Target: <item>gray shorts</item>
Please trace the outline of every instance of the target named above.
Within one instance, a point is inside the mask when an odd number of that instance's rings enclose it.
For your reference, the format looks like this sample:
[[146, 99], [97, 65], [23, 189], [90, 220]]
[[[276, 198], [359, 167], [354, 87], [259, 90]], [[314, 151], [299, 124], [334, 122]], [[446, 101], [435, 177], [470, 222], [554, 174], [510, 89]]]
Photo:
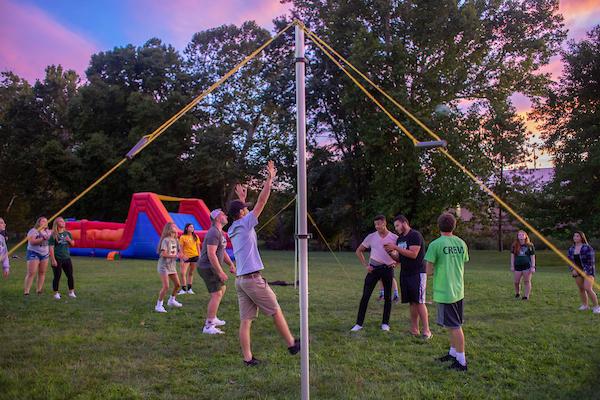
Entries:
[[437, 324], [444, 327], [453, 329], [460, 328], [464, 322], [463, 309], [463, 301], [462, 299], [457, 302], [448, 304], [446, 303], [438, 303]]
[[241, 320], [250, 320], [255, 319], [258, 315], [258, 310], [260, 310], [266, 315], [271, 316], [275, 315], [280, 308], [275, 294], [259, 272], [253, 274], [236, 278], [236, 290], [238, 298]]

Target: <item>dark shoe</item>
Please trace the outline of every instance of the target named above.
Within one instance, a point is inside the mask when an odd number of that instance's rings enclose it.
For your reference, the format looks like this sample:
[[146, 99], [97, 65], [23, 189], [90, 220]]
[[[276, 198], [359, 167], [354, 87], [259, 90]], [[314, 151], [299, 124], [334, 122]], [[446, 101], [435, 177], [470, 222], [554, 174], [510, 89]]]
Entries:
[[459, 360], [455, 360], [449, 367], [449, 369], [454, 369], [458, 371], [467, 371], [467, 365], [464, 365], [464, 366], [457, 361]]
[[455, 357], [450, 355], [451, 354], [447, 354], [443, 356], [438, 358], [438, 361], [442, 362], [446, 362], [450, 361], [457, 362]]
[[379, 295], [379, 296], [377, 300], [378, 301], [383, 301], [384, 299], [384, 295]]
[[256, 366], [260, 364], [260, 361], [257, 359], [253, 357], [252, 358], [252, 359], [248, 361], [245, 361], [244, 359], [244, 364], [247, 366]]
[[291, 355], [293, 355], [297, 354], [300, 350], [300, 339], [295, 339], [294, 344], [293, 346], [288, 347], [288, 350]]
[[517, 299], [520, 298], [520, 294], [515, 294], [515, 298]]
[[399, 297], [400, 296], [394, 296], [393, 298], [393, 302], [396, 304], [398, 304], [400, 300]]
[[522, 300], [528, 300], [528, 297], [522, 297]]

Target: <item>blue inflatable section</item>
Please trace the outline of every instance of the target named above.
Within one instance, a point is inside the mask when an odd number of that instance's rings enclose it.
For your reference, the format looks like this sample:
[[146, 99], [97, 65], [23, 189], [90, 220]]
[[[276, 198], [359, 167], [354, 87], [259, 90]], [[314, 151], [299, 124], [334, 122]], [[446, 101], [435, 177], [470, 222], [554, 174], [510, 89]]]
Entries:
[[169, 213], [169, 214], [179, 229], [182, 231], [187, 223], [192, 223], [195, 229], [196, 230], [200, 230], [209, 229], [201, 226], [201, 225], [193, 215], [189, 214]]
[[136, 224], [132, 239], [129, 247], [120, 252], [123, 258], [154, 259], [158, 258], [157, 248], [160, 237], [160, 233], [157, 233], [149, 218], [145, 212], [139, 212]]

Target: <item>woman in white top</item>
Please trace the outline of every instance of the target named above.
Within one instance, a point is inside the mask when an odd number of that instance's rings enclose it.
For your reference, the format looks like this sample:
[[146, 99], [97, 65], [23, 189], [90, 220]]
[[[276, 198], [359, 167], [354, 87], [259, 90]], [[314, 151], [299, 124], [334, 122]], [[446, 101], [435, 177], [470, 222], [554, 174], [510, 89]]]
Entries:
[[48, 219], [42, 216], [38, 218], [34, 227], [28, 232], [27, 239], [28, 242], [26, 254], [27, 264], [27, 271], [24, 283], [24, 295], [29, 295], [30, 289], [34, 278], [37, 274], [37, 295], [42, 293], [49, 257], [49, 248], [48, 241], [52, 234], [52, 231], [48, 229]]

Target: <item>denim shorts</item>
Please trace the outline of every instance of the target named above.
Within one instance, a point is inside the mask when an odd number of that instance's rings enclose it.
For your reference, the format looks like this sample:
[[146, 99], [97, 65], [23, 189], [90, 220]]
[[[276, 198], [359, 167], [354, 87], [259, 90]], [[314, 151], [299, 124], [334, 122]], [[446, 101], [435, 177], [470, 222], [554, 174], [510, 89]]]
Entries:
[[32, 250], [27, 250], [26, 253], [26, 260], [29, 261], [36, 260], [43, 261], [49, 258], [49, 254], [43, 255], [39, 253]]

